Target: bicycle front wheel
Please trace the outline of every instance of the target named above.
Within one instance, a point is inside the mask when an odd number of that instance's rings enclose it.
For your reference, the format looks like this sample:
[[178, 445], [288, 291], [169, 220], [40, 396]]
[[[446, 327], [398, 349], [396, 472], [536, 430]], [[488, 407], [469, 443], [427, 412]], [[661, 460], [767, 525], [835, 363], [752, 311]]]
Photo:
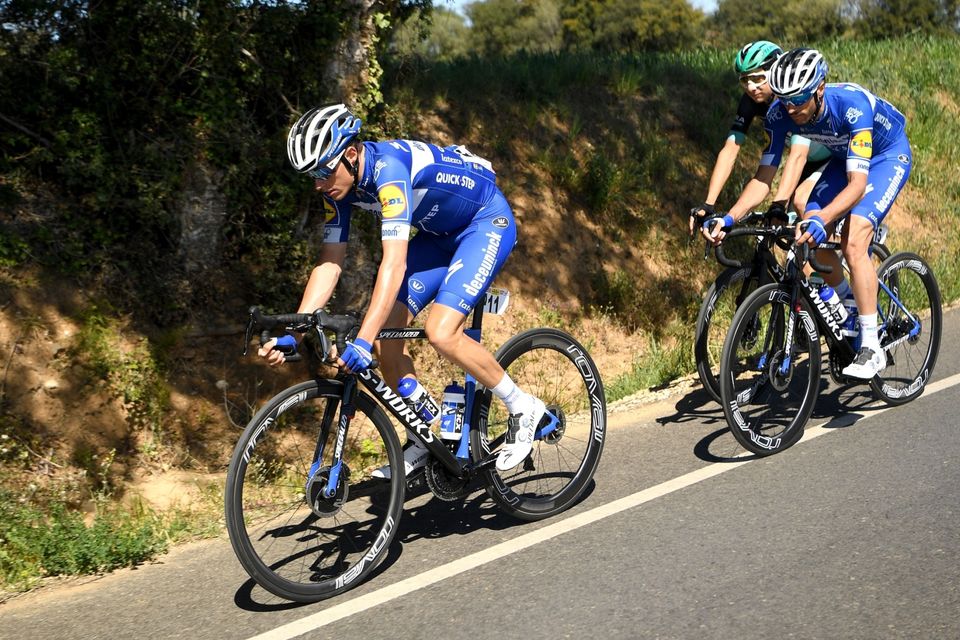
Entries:
[[700, 308], [696, 324], [694, 346], [694, 355], [699, 377], [705, 389], [717, 402], [721, 402], [720, 386], [718, 379], [723, 344], [738, 306], [758, 285], [758, 279], [750, 274], [755, 270], [751, 267], [727, 268], [717, 278], [709, 289]]
[[800, 314], [793, 314], [794, 326], [790, 327], [791, 293], [774, 283], [759, 288], [742, 304], [735, 316], [725, 342], [721, 362], [720, 381], [723, 410], [732, 434], [745, 449], [760, 456], [771, 455], [789, 447], [799, 440], [818, 396], [820, 379], [820, 343], [812, 312], [806, 300], [800, 299]]
[[[507, 472], [498, 472], [492, 465], [482, 471], [488, 493], [501, 508], [517, 518], [530, 521], [539, 520], [559, 513], [577, 501], [587, 489], [599, 462], [606, 435], [606, 406], [603, 385], [597, 368], [585, 349], [569, 335], [558, 330], [541, 328], [527, 331], [512, 338], [497, 351], [497, 360], [521, 389], [540, 398], [559, 422], [557, 429], [535, 441], [532, 453], [519, 467]], [[507, 427], [508, 412], [500, 401], [491, 402], [491, 390], [485, 389], [478, 394], [471, 430], [471, 447], [474, 461], [478, 462], [502, 445]]]
[[869, 383], [875, 395], [887, 404], [898, 405], [908, 402], [919, 396], [929, 381], [937, 359], [942, 331], [942, 305], [939, 287], [931, 268], [917, 254], [902, 252], [888, 258], [879, 269], [878, 313], [880, 340], [886, 359], [886, 368]]
[[[303, 382], [276, 395], [252, 419], [237, 444], [228, 471], [225, 493], [226, 522], [233, 549], [247, 573], [265, 590], [291, 601], [312, 602], [336, 595], [360, 583], [385, 555], [400, 520], [405, 488], [402, 475], [390, 481], [372, 478], [371, 471], [388, 462], [393, 469], [404, 468], [401, 448], [395, 430], [382, 410], [365, 393], [357, 393], [355, 414], [342, 445], [342, 464], [338, 473], [331, 464], [336, 443], [343, 385], [336, 380]], [[330, 482], [330, 477], [339, 475], [339, 481]]]

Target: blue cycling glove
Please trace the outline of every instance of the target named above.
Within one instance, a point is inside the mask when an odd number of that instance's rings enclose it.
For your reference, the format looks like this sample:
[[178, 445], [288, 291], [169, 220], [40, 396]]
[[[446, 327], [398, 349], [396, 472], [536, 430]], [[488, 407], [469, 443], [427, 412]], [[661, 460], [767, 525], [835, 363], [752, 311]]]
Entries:
[[709, 218], [704, 221], [702, 225], [702, 228], [709, 233], [711, 232], [711, 223], [715, 220], [719, 220], [721, 224], [722, 228], [728, 229], [733, 227], [737, 223], [729, 213], [721, 218]]
[[815, 244], [821, 244], [826, 238], [825, 222], [820, 216], [814, 215], [802, 221], [805, 226], [804, 231], [809, 233]]
[[356, 373], [360, 372], [369, 368], [373, 359], [372, 354], [372, 345], [366, 341], [359, 338], [351, 342], [348, 342], [345, 350], [341, 357], [345, 368]]
[[282, 347], [286, 349], [282, 351], [287, 355], [292, 355], [297, 353], [297, 342], [294, 336], [287, 334], [277, 338], [273, 349], [282, 350], [277, 347]]

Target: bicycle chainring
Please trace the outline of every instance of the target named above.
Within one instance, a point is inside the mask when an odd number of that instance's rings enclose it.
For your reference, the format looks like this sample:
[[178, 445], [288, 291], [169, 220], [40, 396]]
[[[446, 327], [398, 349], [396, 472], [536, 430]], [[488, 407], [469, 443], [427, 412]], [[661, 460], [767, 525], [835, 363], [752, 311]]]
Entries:
[[327, 485], [330, 473], [330, 467], [326, 466], [322, 467], [315, 472], [307, 482], [305, 500], [313, 513], [319, 517], [324, 518], [330, 517], [339, 512], [348, 497], [350, 471], [347, 465], [343, 464], [334, 496], [329, 498], [323, 495], [323, 491]]
[[443, 501], [458, 501], [469, 494], [469, 477], [459, 478], [453, 475], [435, 458], [431, 456], [424, 470], [424, 475], [428, 488], [437, 498]]
[[[837, 350], [831, 349], [828, 356], [830, 376], [834, 383], [840, 386], [843, 386], [851, 383], [851, 380], [842, 374], [843, 369], [850, 364], [851, 360], [843, 358]], [[858, 380], [857, 382], [862, 382]]]

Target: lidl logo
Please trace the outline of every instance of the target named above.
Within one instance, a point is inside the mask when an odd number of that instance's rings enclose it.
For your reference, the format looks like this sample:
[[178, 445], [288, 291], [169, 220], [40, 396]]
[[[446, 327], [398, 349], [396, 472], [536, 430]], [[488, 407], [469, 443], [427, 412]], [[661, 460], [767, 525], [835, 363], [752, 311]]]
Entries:
[[864, 158], [870, 158], [872, 155], [872, 135], [870, 131], [861, 131], [854, 136], [850, 143], [850, 150], [855, 155]]
[[379, 198], [382, 210], [382, 214], [384, 218], [392, 218], [400, 216], [404, 214], [406, 210], [406, 202], [403, 191], [399, 187], [392, 185], [386, 185], [379, 190]]
[[323, 199], [324, 219], [325, 223], [329, 223], [336, 218], [337, 214], [336, 208], [331, 202], [325, 198]]

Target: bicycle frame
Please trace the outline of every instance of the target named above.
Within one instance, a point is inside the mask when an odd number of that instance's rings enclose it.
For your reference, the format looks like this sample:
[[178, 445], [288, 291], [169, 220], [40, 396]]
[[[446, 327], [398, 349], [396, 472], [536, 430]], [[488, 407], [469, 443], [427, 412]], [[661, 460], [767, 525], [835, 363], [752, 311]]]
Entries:
[[[406, 403], [371, 367], [359, 373], [345, 375], [340, 417], [337, 428], [336, 445], [327, 484], [323, 491], [324, 495], [329, 498], [335, 494], [342, 466], [342, 446], [345, 441], [350, 422], [355, 414], [354, 404], [357, 391], [357, 381], [429, 450], [431, 455], [452, 475], [461, 479], [468, 478], [478, 470], [492, 465], [497, 457], [490, 454], [477, 463], [470, 462], [470, 432], [474, 427], [473, 415], [477, 397], [477, 380], [465, 371], [465, 402], [463, 427], [457, 450], [455, 455], [431, 430], [430, 425], [420, 418]], [[426, 330], [421, 328], [388, 328], [380, 330], [377, 340], [402, 340], [427, 339]], [[471, 339], [480, 342], [483, 314], [483, 305], [479, 305], [474, 309], [471, 325], [463, 332]], [[535, 439], [540, 439], [555, 430], [560, 422], [556, 417], [547, 412], [549, 423], [536, 429]], [[326, 429], [329, 422], [325, 417], [324, 431], [320, 436], [313, 466], [318, 467], [323, 454], [322, 443], [326, 441]]]

